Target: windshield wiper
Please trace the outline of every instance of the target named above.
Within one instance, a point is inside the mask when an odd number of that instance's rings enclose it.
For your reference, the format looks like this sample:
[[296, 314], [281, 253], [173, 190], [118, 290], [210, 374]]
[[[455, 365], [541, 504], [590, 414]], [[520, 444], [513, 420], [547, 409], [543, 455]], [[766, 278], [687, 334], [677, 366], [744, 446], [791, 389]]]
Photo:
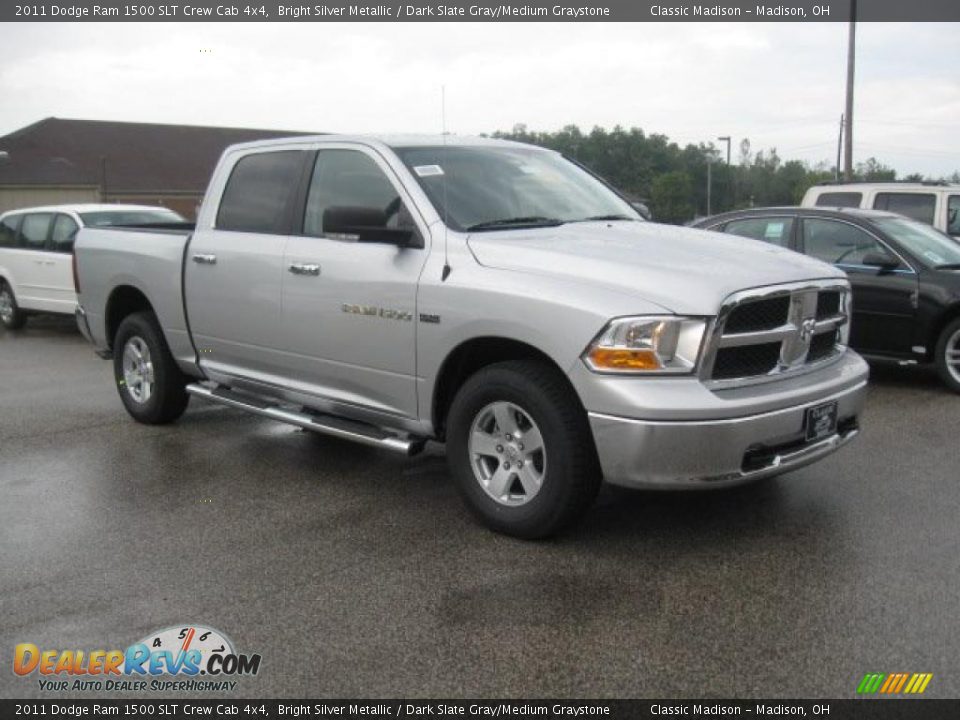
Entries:
[[609, 214], [607, 215], [602, 215], [592, 216], [575, 220], [571, 222], [609, 221], [629, 221], [636, 222], [640, 221], [636, 218], [620, 214]]
[[960, 263], [946, 263], [944, 264], [939, 264], [933, 267], [938, 270], [949, 270], [960, 269]]
[[546, 227], [562, 225], [564, 221], [555, 218], [551, 218], [543, 216], [519, 216], [521, 217], [506, 218], [481, 222], [467, 227], [466, 231], [473, 231], [487, 229], [514, 227]]

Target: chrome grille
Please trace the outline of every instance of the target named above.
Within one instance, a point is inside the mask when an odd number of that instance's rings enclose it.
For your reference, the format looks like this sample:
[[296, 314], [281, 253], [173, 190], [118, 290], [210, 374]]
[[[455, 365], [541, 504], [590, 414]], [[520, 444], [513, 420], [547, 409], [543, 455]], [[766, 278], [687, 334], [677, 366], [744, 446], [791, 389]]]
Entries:
[[721, 384], [741, 384], [745, 382], [757, 382], [790, 374], [797, 374], [829, 362], [841, 355], [847, 343], [849, 287], [836, 281], [817, 281], [741, 292], [734, 295], [725, 302], [718, 316], [704, 358], [701, 375], [706, 382]]

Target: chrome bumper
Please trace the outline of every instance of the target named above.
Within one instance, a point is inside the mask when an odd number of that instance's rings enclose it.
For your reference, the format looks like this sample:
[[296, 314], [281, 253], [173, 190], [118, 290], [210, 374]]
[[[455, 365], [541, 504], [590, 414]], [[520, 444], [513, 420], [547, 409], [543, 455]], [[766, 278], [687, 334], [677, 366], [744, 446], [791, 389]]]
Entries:
[[[662, 489], [700, 488], [730, 486], [784, 473], [812, 463], [834, 452], [854, 439], [859, 432], [858, 419], [862, 412], [867, 384], [865, 380], [852, 387], [809, 403], [775, 411], [730, 419], [702, 421], [644, 421], [590, 412], [589, 418], [605, 479], [613, 484], [639, 488]], [[804, 418], [807, 409], [834, 400], [838, 403], [838, 429], [836, 434], [818, 441], [805, 442]]]

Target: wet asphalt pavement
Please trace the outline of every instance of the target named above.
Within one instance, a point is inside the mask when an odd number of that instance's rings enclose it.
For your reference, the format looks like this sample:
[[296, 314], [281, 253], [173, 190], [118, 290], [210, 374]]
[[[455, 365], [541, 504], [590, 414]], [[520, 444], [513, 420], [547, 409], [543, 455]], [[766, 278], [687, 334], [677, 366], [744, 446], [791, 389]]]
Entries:
[[933, 672], [927, 697], [960, 696], [960, 397], [951, 395], [928, 372], [876, 366], [862, 437], [840, 455], [781, 478], [734, 490], [692, 494], [655, 494], [604, 488], [595, 508], [575, 531], [552, 542], [528, 543], [497, 536], [478, 525], [461, 506], [438, 448], [411, 460], [194, 401], [182, 421], [167, 427], [137, 426], [124, 412], [113, 386], [109, 363], [96, 358], [68, 320], [34, 319], [23, 332], [0, 334], [0, 697], [42, 697], [35, 675], [20, 679], [11, 672], [13, 646], [22, 641], [53, 648], [120, 649], [159, 628], [200, 622], [225, 632], [241, 652], [262, 654], [260, 675], [239, 681], [237, 697], [318, 696], [851, 697], [865, 672]]

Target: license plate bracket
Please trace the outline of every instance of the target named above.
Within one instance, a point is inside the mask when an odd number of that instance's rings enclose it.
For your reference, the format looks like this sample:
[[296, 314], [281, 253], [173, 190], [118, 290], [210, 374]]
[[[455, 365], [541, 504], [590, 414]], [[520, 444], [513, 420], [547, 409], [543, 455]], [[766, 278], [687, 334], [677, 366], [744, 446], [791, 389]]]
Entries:
[[804, 423], [807, 442], [821, 440], [836, 434], [838, 422], [838, 401], [832, 401], [811, 407], [806, 409]]

